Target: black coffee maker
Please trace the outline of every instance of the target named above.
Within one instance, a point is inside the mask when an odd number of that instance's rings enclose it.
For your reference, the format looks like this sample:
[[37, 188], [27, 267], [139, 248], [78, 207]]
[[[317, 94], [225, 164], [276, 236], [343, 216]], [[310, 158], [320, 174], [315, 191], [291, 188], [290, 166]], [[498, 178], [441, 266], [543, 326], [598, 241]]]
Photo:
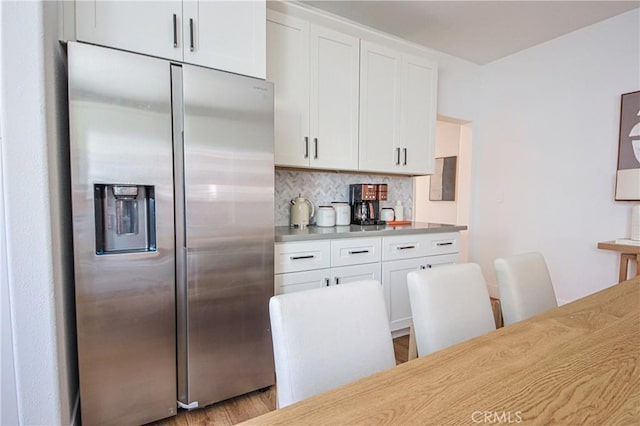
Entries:
[[365, 225], [383, 225], [387, 222], [379, 219], [379, 201], [383, 200], [387, 200], [387, 184], [351, 184], [349, 188], [351, 211], [351, 224], [364, 226]]

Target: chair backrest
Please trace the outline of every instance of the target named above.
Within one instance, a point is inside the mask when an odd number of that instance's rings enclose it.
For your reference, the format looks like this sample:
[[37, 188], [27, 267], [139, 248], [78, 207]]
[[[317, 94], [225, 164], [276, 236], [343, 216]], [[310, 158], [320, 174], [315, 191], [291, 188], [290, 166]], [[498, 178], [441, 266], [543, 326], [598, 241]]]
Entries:
[[396, 366], [391, 334], [381, 283], [372, 279], [316, 289], [273, 296], [269, 303], [276, 374], [278, 404], [281, 408], [314, 395], [391, 367]]
[[423, 356], [496, 329], [489, 294], [480, 267], [473, 263], [438, 266], [434, 268], [410, 272], [407, 276], [407, 280], [418, 355]]
[[552, 283], [544, 257], [540, 253], [534, 252], [495, 259], [494, 264], [503, 314], [504, 324], [508, 325], [553, 308], [558, 307]]

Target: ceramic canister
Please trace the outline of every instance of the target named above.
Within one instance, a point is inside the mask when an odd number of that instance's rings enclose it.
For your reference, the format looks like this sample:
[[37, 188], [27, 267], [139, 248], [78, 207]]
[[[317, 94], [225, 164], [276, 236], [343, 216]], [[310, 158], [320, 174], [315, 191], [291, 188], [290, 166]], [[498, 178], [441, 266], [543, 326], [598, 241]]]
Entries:
[[319, 227], [331, 227], [335, 226], [336, 222], [336, 216], [334, 208], [331, 206], [326, 205], [324, 206], [319, 206], [316, 213], [316, 225]]
[[351, 212], [350, 205], [346, 202], [339, 201], [331, 202], [336, 214], [336, 226], [350, 225], [351, 216]]

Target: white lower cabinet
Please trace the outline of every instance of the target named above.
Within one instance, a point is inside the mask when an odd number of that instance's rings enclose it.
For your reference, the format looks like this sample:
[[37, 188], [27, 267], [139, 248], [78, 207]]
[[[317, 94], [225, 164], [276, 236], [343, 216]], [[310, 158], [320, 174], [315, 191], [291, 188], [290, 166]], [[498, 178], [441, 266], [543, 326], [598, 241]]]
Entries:
[[333, 285], [338, 285], [360, 280], [373, 279], [380, 281], [381, 275], [381, 237], [372, 238], [354, 238], [331, 240], [279, 243], [275, 244], [275, 294], [281, 294]]
[[381, 267], [379, 262], [375, 263], [332, 268], [331, 269], [331, 283], [335, 285], [345, 284], [356, 281], [372, 279], [380, 281], [381, 275]]
[[275, 294], [282, 294], [311, 289], [318, 288], [329, 285], [331, 280], [331, 272], [329, 268], [317, 270], [291, 273], [277, 274], [275, 276]]
[[401, 330], [407, 328], [411, 325], [412, 319], [407, 283], [407, 274], [412, 271], [434, 267], [439, 265], [456, 263], [458, 257], [457, 253], [448, 255], [432, 256], [382, 262], [382, 277], [383, 291], [386, 299], [391, 331]]
[[382, 283], [391, 330], [396, 335], [405, 334], [412, 321], [407, 284], [407, 274], [412, 271], [458, 262], [459, 232], [444, 233], [415, 234], [395, 236], [343, 238], [330, 240], [315, 240], [295, 242], [275, 243], [275, 295], [335, 285], [340, 285], [359, 280], [374, 279]]

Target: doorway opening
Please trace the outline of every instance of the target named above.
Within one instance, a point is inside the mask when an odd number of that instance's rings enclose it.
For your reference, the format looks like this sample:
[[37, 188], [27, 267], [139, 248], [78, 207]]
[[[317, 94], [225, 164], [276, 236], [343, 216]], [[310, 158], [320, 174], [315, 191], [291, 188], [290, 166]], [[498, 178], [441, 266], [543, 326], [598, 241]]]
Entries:
[[[456, 157], [455, 164], [454, 195], [453, 200], [440, 200], [443, 197], [433, 196], [438, 193], [434, 186], [441, 186], [441, 177], [419, 176], [414, 178], [414, 217], [416, 222], [435, 223], [443, 223], [469, 226], [471, 190], [472, 136], [472, 122], [443, 116], [438, 116], [436, 123], [435, 154], [436, 159]], [[459, 262], [468, 262], [468, 231], [460, 231], [460, 247]], [[432, 179], [436, 185], [432, 186]]]

